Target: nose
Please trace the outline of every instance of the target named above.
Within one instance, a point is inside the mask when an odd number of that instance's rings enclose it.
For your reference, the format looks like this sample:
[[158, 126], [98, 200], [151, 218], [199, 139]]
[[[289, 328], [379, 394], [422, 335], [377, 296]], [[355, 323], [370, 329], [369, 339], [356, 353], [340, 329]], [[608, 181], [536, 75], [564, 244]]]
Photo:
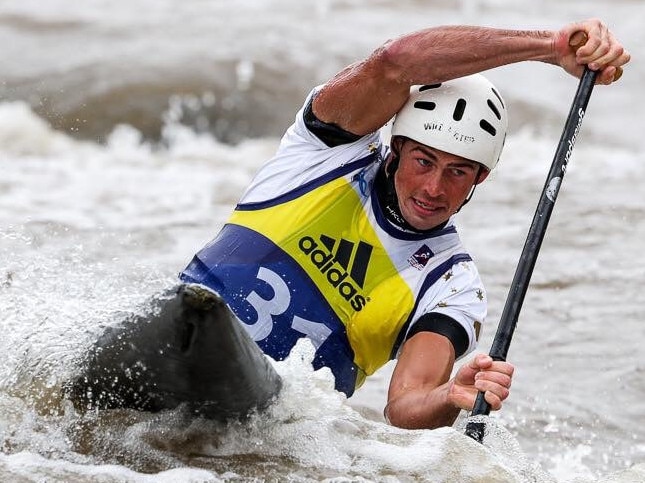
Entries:
[[435, 198], [441, 197], [445, 192], [445, 186], [443, 182], [443, 173], [441, 169], [434, 169], [424, 175], [423, 189], [430, 197]]

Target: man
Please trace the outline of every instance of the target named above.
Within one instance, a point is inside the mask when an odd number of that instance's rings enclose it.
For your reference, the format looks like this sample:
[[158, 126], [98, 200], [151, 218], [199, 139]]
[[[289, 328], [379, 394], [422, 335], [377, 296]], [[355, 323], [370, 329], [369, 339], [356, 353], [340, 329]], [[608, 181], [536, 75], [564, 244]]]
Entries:
[[[506, 106], [497, 90], [477, 72], [520, 61], [537, 60], [558, 65], [578, 77], [586, 65], [599, 72], [597, 83], [612, 84], [631, 57], [599, 19], [572, 23], [558, 31], [521, 31], [459, 26], [431, 28], [390, 40], [364, 60], [349, 66], [311, 93], [274, 157], [259, 172], [219, 235], [196, 255], [181, 275], [183, 281], [207, 285], [222, 296], [263, 351], [275, 359], [284, 359], [300, 337], [308, 337], [316, 348], [314, 367], [329, 367], [335, 376], [337, 389], [351, 395], [364, 379], [390, 359], [398, 358], [389, 389], [385, 416], [392, 424], [407, 428], [432, 428], [452, 424], [461, 409], [471, 410], [479, 390], [495, 411], [508, 396], [514, 367], [507, 362], [495, 362], [481, 353], [467, 363], [450, 379], [455, 361], [474, 349], [486, 310], [485, 294], [475, 266], [459, 240], [453, 218], [498, 161], [507, 129]], [[394, 117], [389, 151], [380, 141], [378, 130]]]

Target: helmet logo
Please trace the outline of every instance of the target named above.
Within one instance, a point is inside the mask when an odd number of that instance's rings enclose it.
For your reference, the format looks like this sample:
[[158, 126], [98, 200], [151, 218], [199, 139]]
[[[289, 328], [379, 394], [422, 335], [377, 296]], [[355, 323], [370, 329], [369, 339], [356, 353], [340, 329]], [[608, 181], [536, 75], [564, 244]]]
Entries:
[[427, 131], [437, 130], [440, 131], [443, 129], [443, 123], [440, 123], [432, 121], [433, 122], [424, 122], [424, 129]]

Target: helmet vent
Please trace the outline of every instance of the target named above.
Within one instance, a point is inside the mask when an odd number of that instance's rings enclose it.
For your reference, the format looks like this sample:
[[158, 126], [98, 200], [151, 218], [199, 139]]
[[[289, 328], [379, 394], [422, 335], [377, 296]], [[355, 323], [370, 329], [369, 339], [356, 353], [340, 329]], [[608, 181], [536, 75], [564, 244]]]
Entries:
[[496, 90], [497, 89], [491, 88], [492, 91], [500, 102], [502, 106], [502, 108], [506, 108], [505, 107], [504, 103], [500, 95]]
[[490, 123], [483, 119], [481, 119], [479, 124], [482, 129], [490, 134], [491, 136], [495, 136], [497, 131], [496, 131], [495, 127], [490, 124]]
[[417, 101], [414, 103], [414, 107], [420, 109], [432, 111], [436, 108], [436, 103], [429, 101]]
[[487, 102], [488, 105], [492, 112], [494, 113], [498, 120], [501, 120], [501, 114], [497, 107], [493, 104], [493, 102], [489, 99]]
[[453, 119], [456, 121], [460, 121], [463, 117], [464, 112], [467, 104], [465, 99], [461, 98], [457, 101], [455, 108], [453, 112]]
[[419, 88], [419, 92], [422, 92], [426, 90], [439, 88], [442, 84], [440, 83], [436, 84], [428, 85], [424, 85]]

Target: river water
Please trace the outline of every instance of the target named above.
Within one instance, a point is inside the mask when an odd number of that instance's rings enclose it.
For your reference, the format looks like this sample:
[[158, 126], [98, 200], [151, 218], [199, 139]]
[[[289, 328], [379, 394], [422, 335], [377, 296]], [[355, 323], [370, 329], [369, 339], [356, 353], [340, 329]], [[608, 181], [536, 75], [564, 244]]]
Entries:
[[[638, 1], [472, 0], [439, 2], [411, 0], [190, 0], [131, 0], [127, 2], [48, 0], [0, 0], [0, 355], [0, 482], [332, 481], [533, 482], [645, 482], [645, 357], [642, 352], [645, 263], [641, 242], [645, 237], [645, 142], [642, 135], [644, 70], [638, 55], [645, 45], [645, 5]], [[508, 358], [517, 368], [511, 398], [488, 422], [490, 433], [482, 446], [463, 435], [464, 417], [452, 428], [433, 431], [405, 431], [388, 426], [381, 417], [391, 365], [378, 372], [349, 401], [334, 391], [329, 373], [308, 369], [312, 349], [304, 343], [276, 367], [288, 383], [269, 413], [227, 426], [189, 418], [179, 410], [155, 415], [124, 411], [79, 415], [59, 392], [101, 330], [170, 284], [196, 251], [215, 234], [257, 168], [273, 151], [308, 89], [393, 36], [428, 25], [466, 23], [505, 27], [556, 27], [568, 21], [594, 16], [605, 19], [634, 55], [619, 84], [595, 89], [537, 264]], [[490, 312], [480, 349], [489, 349], [541, 188], [577, 83], [554, 67], [530, 62], [489, 72], [511, 106], [511, 132], [500, 165], [459, 216], [461, 231], [488, 287]]]

